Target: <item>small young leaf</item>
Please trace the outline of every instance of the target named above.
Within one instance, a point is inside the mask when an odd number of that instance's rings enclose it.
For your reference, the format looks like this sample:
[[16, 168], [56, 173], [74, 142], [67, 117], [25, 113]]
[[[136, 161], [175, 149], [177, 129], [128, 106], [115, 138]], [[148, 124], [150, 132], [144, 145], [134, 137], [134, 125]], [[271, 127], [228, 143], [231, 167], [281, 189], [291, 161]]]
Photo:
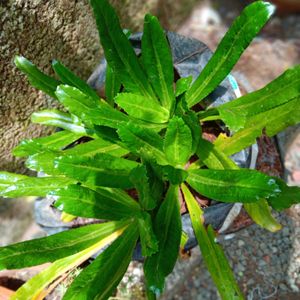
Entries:
[[228, 31], [223, 38], [214, 54], [186, 94], [186, 99], [190, 108], [210, 94], [226, 77], [232, 69], [240, 57], [243, 52], [265, 24], [273, 13], [275, 9], [273, 5], [267, 2], [260, 1], [256, 1], [245, 8], [242, 13], [233, 23]]
[[126, 35], [122, 30], [117, 16], [114, 10], [107, 0], [91, 0], [91, 5], [93, 9], [99, 33], [101, 43], [104, 50], [106, 60], [114, 73], [125, 87], [127, 91], [140, 94], [151, 98], [155, 96], [144, 71], [140, 64], [132, 46], [131, 45]]
[[75, 254], [89, 247], [118, 230], [124, 227], [128, 224], [128, 221], [115, 221], [99, 224], [95, 224], [69, 230], [49, 236], [19, 243], [0, 248], [0, 270], [5, 269], [19, 269], [42, 264], [48, 262], [53, 262], [64, 257]]
[[237, 170], [221, 170], [199, 169], [197, 170], [190, 170], [187, 182], [198, 192], [204, 196], [216, 200], [224, 202], [240, 202], [249, 203], [256, 202], [263, 198], [275, 197], [281, 191], [273, 178], [254, 170], [243, 169]]
[[46, 287], [52, 283], [56, 278], [58, 278], [70, 270], [78, 266], [84, 262], [104, 247], [109, 244], [115, 239], [122, 234], [125, 228], [122, 228], [118, 230], [89, 247], [76, 254], [55, 261], [52, 265], [33, 277], [18, 289], [15, 294], [11, 298], [11, 300], [25, 300], [40, 299], [46, 296], [43, 291]]
[[145, 212], [141, 212], [141, 216], [138, 220], [138, 225], [140, 237], [140, 240], [142, 248], [142, 255], [145, 257], [150, 256], [157, 252], [158, 250], [158, 242], [153, 230], [153, 227], [151, 217], [148, 213]]
[[182, 189], [191, 219], [193, 228], [206, 265], [219, 292], [222, 299], [227, 300], [240, 300], [244, 299], [236, 281], [227, 259], [222, 249], [215, 241], [215, 235], [211, 225], [206, 229], [203, 223], [203, 212], [194, 198], [192, 194], [186, 186], [182, 184], [181, 189]]
[[175, 104], [175, 100], [173, 88], [174, 74], [171, 50], [164, 32], [159, 23], [158, 19], [154, 16], [147, 14], [144, 20], [144, 30], [142, 40], [142, 62], [149, 79], [154, 89], [162, 104], [167, 110], [172, 112]]
[[56, 197], [55, 207], [69, 214], [75, 215], [80, 217], [110, 220], [120, 220], [124, 218], [132, 217], [140, 212], [140, 206], [129, 196], [121, 190], [113, 189], [98, 188], [94, 190], [78, 185], [71, 185], [64, 189], [54, 191], [49, 194]]
[[119, 93], [115, 99], [116, 103], [127, 112], [127, 114], [135, 118], [154, 123], [158, 123], [158, 124], [167, 122], [169, 118], [169, 111], [163, 107], [158, 103], [156, 99], [147, 97], [140, 95], [129, 93]]
[[268, 202], [264, 199], [259, 199], [261, 200], [255, 203], [244, 203], [244, 207], [246, 211], [254, 221], [256, 223], [262, 227], [272, 232], [275, 232], [281, 229], [282, 227], [271, 214], [271, 209], [268, 204]]
[[13, 150], [13, 156], [21, 157], [35, 154], [36, 153], [45, 150], [45, 148], [53, 150], [60, 150], [65, 147], [82, 137], [82, 135], [67, 131], [66, 130], [57, 132], [45, 137], [35, 138], [37, 139], [24, 140], [16, 147]]
[[63, 83], [77, 88], [87, 95], [94, 99], [95, 101], [99, 101], [100, 99], [95, 90], [94, 90], [84, 81], [77, 76], [65, 66], [63, 64], [56, 60], [55, 59], [52, 63], [52, 67]]
[[28, 60], [25, 58], [21, 56], [16, 56], [14, 61], [16, 66], [24, 73], [26, 74], [31, 85], [40, 90], [41, 90], [47, 94], [54, 98], [56, 98], [55, 91], [60, 82], [49, 76], [45, 74], [41, 71], [33, 64]]
[[84, 136], [89, 136], [93, 137], [94, 133], [91, 129], [86, 128], [80, 124], [74, 121], [73, 117], [70, 114], [62, 112], [58, 110], [54, 109], [50, 110], [44, 110], [37, 112], [33, 113], [31, 117], [31, 121], [34, 123], [38, 123], [43, 125], [52, 126], [64, 129], [73, 133], [76, 134]]
[[0, 196], [8, 197], [12, 198], [16, 197], [35, 196], [45, 197], [51, 191], [60, 189], [66, 187], [70, 184], [77, 182], [73, 179], [61, 177], [43, 177], [39, 178], [31, 177], [27, 177], [17, 181], [0, 192]]
[[167, 166], [168, 162], [163, 151], [163, 141], [160, 135], [153, 130], [136, 125], [131, 122], [119, 128], [118, 133], [121, 139], [131, 152], [140, 155], [147, 160], [156, 160], [158, 164]]
[[187, 76], [189, 77], [183, 77], [179, 79], [176, 81], [176, 85], [175, 96], [177, 97], [185, 93], [189, 88], [192, 82], [193, 78], [192, 76]]
[[154, 231], [159, 243], [159, 248], [158, 252], [149, 257], [147, 257], [144, 265], [144, 269], [147, 285], [150, 290], [157, 295], [161, 293], [164, 287], [165, 277], [172, 272], [178, 256], [180, 246], [181, 234], [182, 229], [178, 193], [179, 193], [178, 186], [170, 185], [165, 199], [162, 203], [159, 209], [154, 222]]
[[231, 130], [236, 131], [243, 128], [247, 125], [246, 121], [249, 117], [269, 111], [274, 108], [287, 103], [300, 95], [300, 65], [288, 70], [276, 79], [260, 90], [250, 93], [235, 100], [229, 102], [218, 107], [217, 108], [220, 114], [221, 118]]
[[136, 244], [138, 236], [136, 225], [132, 225], [127, 228], [123, 234], [116, 240], [103, 252], [87, 267], [85, 268], [73, 282], [63, 298], [63, 300], [76, 300], [91, 299], [106, 300], [111, 296], [124, 275], [132, 258], [134, 248]]
[[138, 193], [139, 197], [139, 202], [142, 208], [146, 210], [150, 210], [155, 208], [158, 201], [158, 199], [154, 199], [151, 193], [151, 189], [148, 176], [146, 167], [144, 165], [140, 165], [132, 170], [130, 174], [130, 179]]
[[169, 162], [172, 166], [179, 167], [183, 167], [188, 160], [191, 155], [192, 147], [192, 136], [191, 132], [189, 128], [185, 123], [182, 118], [175, 116], [170, 120], [168, 125], [164, 142], [164, 151]]
[[129, 179], [129, 175], [132, 169], [138, 166], [136, 162], [116, 157], [103, 153], [91, 157], [79, 156], [66, 156], [60, 157], [55, 160], [55, 164], [59, 171], [60, 171], [67, 176], [74, 178], [90, 186], [101, 186], [121, 188], [132, 188], [133, 185]]

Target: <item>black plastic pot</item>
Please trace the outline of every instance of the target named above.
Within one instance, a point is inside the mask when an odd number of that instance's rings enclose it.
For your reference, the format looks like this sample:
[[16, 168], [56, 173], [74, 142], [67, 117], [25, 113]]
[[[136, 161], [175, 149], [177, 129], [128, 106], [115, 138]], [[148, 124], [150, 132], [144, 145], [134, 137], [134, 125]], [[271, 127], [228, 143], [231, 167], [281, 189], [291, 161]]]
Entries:
[[[172, 32], [167, 32], [167, 37], [169, 41], [172, 52], [175, 71], [179, 77], [186, 77], [191, 75], [195, 79], [204, 67], [212, 55], [211, 50], [203, 43], [195, 39], [185, 37]], [[91, 219], [86, 219], [78, 218], [69, 223], [64, 223], [60, 221], [60, 212], [52, 207], [53, 199], [49, 198], [37, 200], [35, 206], [36, 221], [49, 235], [70, 228], [90, 223]], [[226, 231], [241, 209], [241, 204], [213, 202], [210, 206], [204, 209], [204, 219], [206, 224], [211, 224], [213, 228], [221, 234]], [[234, 87], [235, 82], [226, 78], [219, 86], [216, 90], [207, 97], [206, 104], [212, 107], [220, 105], [236, 98]], [[104, 89], [106, 65], [106, 61], [102, 60], [87, 82], [102, 95]], [[251, 162], [255, 161], [254, 154], [251, 148], [242, 151], [233, 156], [234, 161], [241, 167], [250, 167]], [[185, 250], [188, 250], [197, 245], [197, 243], [192, 228], [190, 219], [188, 214], [182, 215], [183, 230], [188, 234], [189, 238]], [[141, 32], [131, 36], [130, 40], [138, 55], [141, 51]], [[137, 247], [134, 259], [141, 259], [140, 247]]]

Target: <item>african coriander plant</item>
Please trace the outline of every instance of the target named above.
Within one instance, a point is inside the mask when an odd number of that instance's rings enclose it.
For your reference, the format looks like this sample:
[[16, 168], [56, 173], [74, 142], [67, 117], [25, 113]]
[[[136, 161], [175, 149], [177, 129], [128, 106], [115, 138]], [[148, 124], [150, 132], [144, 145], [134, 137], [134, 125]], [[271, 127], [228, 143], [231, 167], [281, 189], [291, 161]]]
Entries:
[[[248, 6], [234, 22], [208, 63], [194, 82], [187, 78], [181, 78], [175, 82], [171, 51], [165, 33], [155, 16], [145, 15], [141, 56], [136, 55], [128, 39], [128, 34], [122, 31], [116, 13], [106, 0], [91, 0], [101, 41], [108, 64], [106, 75], [106, 98], [102, 100], [93, 89], [58, 61], [52, 63], [58, 79], [51, 78], [22, 56], [15, 58], [16, 66], [26, 74], [31, 84], [56, 99], [66, 108], [65, 112], [54, 109], [38, 111], [32, 115], [32, 121], [62, 129], [49, 136], [24, 141], [13, 150], [14, 155], [27, 158], [26, 163], [29, 169], [47, 174], [43, 177], [33, 177], [5, 172], [0, 172], [0, 195], [6, 197], [53, 196], [54, 206], [70, 219], [75, 216], [102, 220], [101, 223], [87, 225], [42, 238], [0, 248], [0, 269], [18, 269], [51, 262], [50, 266], [21, 286], [11, 299], [42, 299], [60, 282], [60, 278], [105, 248], [74, 280], [62, 299], [106, 299], [111, 296], [127, 269], [138, 240], [142, 250], [147, 295], [150, 300], [162, 293], [166, 276], [171, 273], [177, 259], [183, 233], [179, 203], [179, 192], [183, 195], [204, 260], [222, 299], [244, 299], [220, 245], [215, 242], [213, 227], [204, 225], [201, 208], [194, 197], [195, 192], [219, 202], [240, 202], [256, 223], [272, 231], [281, 229], [271, 214], [271, 209], [282, 210], [300, 201], [300, 188], [288, 187], [281, 179], [248, 169], [240, 169], [230, 157], [253, 144], [263, 132], [270, 137], [300, 121], [300, 66], [289, 69], [266, 87], [215, 108], [206, 108], [203, 101], [228, 75], [244, 50], [269, 19], [275, 8], [267, 2], [257, 1]], [[213, 144], [202, 138], [201, 125], [215, 121], [224, 123], [232, 133], [229, 137], [222, 133]], [[73, 143], [85, 136], [86, 143]]]

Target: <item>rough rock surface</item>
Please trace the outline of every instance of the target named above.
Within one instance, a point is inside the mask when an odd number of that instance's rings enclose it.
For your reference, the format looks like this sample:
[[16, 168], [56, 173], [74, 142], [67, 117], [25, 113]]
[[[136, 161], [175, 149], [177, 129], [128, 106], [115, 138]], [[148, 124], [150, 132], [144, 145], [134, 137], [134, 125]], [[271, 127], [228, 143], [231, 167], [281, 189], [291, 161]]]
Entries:
[[[45, 107], [53, 107], [54, 101], [31, 87], [23, 75], [13, 66], [13, 59], [15, 55], [20, 54], [31, 60], [45, 72], [52, 74], [50, 64], [53, 58], [58, 59], [86, 80], [101, 58], [101, 53], [98, 35], [90, 7], [87, 0], [70, 1], [66, 0], [5, 0], [0, 2], [0, 127], [0, 169], [11, 171], [20, 168], [21, 164], [11, 156], [10, 151], [23, 138], [35, 137], [50, 130], [30, 123], [30, 115], [35, 111]], [[111, 0], [112, 4], [116, 7], [121, 18], [124, 27], [139, 31], [142, 27], [144, 14], [150, 11], [159, 15], [165, 25], [174, 28], [187, 14], [196, 0], [173, 1], [167, 0], [151, 0], [123, 1]]]

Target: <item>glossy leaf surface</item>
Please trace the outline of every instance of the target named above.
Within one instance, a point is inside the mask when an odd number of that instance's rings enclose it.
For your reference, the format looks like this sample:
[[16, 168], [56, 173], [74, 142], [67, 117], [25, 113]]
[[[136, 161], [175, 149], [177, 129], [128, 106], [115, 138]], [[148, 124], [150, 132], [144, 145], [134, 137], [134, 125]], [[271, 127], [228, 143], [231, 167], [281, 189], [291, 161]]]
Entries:
[[91, 246], [100, 240], [118, 230], [128, 225], [129, 221], [121, 221], [119, 222], [108, 222], [106, 223], [89, 225], [74, 229], [69, 230], [46, 237], [23, 242], [0, 248], [0, 269], [18, 269], [42, 264], [48, 262], [53, 262], [64, 257], [75, 254]]
[[204, 227], [203, 212], [192, 194], [184, 184], [180, 187], [182, 189], [191, 219], [194, 232], [201, 250], [202, 255], [205, 263], [219, 292], [222, 299], [225, 300], [244, 299], [242, 294], [235, 279], [232, 271], [225, 255], [221, 247], [215, 241], [215, 234], [210, 224], [208, 228]]
[[144, 269], [147, 285], [150, 290], [156, 294], [160, 294], [164, 287], [165, 277], [172, 272], [178, 256], [180, 246], [181, 234], [181, 220], [178, 193], [179, 193], [178, 186], [170, 185], [166, 197], [162, 203], [156, 216], [154, 223], [154, 231], [157, 237], [159, 245], [158, 252], [147, 258], [144, 265]]
[[149, 83], [145, 73], [140, 64], [132, 46], [131, 45], [126, 35], [121, 28], [117, 15], [107, 0], [90, 0], [93, 9], [99, 33], [101, 43], [105, 53], [105, 57], [110, 67], [128, 91], [150, 97], [154, 97], [154, 93]]
[[124, 188], [130, 188], [134, 186], [129, 179], [129, 175], [132, 169], [139, 165], [137, 164], [139, 163], [121, 158], [119, 158], [103, 153], [91, 157], [81, 156], [66, 156], [60, 157], [55, 160], [55, 165], [59, 171], [68, 176], [91, 186], [100, 186]]
[[212, 199], [224, 202], [242, 202], [247, 203], [256, 202], [263, 198], [274, 197], [281, 191], [273, 178], [254, 170], [241, 169], [239, 170], [220, 170], [200, 169], [198, 170], [190, 170], [187, 181], [196, 191], [205, 196]]
[[67, 189], [62, 189], [52, 192], [51, 195], [54, 196], [56, 200], [55, 205], [58, 209], [72, 215], [88, 218], [93, 218], [109, 220], [121, 220], [121, 219], [133, 216], [140, 212], [140, 208], [137, 202], [136, 202], [123, 191], [116, 189], [112, 189], [98, 188], [94, 190], [78, 185], [70, 185]]
[[149, 80], [162, 104], [167, 110], [172, 112], [175, 102], [173, 87], [174, 75], [172, 56], [170, 48], [165, 33], [161, 27], [157, 18], [147, 13], [144, 20], [144, 27], [142, 41], [142, 62], [149, 79]]
[[161, 106], [157, 100], [153, 98], [146, 97], [141, 95], [129, 93], [119, 93], [115, 99], [116, 103], [127, 112], [127, 114], [135, 118], [154, 123], [163, 123], [167, 122], [169, 118], [169, 114], [168, 110]]
[[186, 94], [186, 99], [190, 108], [210, 94], [226, 77], [230, 72], [240, 57], [243, 52], [265, 24], [273, 13], [275, 9], [273, 5], [267, 2], [260, 1], [256, 1], [245, 8], [242, 13], [233, 23], [223, 38], [214, 54]]
[[63, 298], [63, 300], [87, 300], [85, 299], [94, 300], [92, 299], [103, 300], [108, 299], [112, 294], [122, 278], [127, 269], [132, 257], [133, 252], [138, 236], [138, 232], [136, 226], [129, 226], [120, 237], [116, 240], [103, 252], [87, 267], [84, 269], [74, 281]]

